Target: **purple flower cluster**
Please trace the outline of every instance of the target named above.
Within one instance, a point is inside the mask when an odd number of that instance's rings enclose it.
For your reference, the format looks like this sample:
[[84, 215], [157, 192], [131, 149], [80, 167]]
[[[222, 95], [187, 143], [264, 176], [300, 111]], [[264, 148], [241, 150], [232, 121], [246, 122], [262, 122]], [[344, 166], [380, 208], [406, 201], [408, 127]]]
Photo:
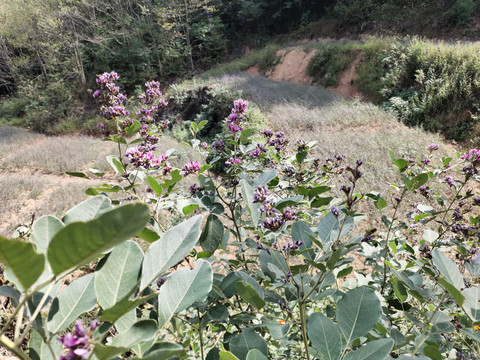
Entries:
[[266, 217], [262, 222], [262, 227], [268, 229], [272, 231], [276, 231], [284, 225], [286, 221], [293, 220], [297, 220], [297, 213], [289, 207], [285, 208], [282, 214], [276, 212], [275, 207], [275, 202], [268, 199], [269, 192], [267, 187], [258, 186], [253, 195], [252, 203], [261, 203], [260, 212], [265, 213]]
[[197, 192], [202, 191], [206, 188], [199, 186], [195, 183], [196, 184], [194, 184], [189, 187], [189, 191], [191, 195], [193, 195]]
[[243, 130], [241, 124], [244, 119], [246, 109], [249, 103], [244, 100], [240, 99], [234, 101], [234, 106], [227, 120], [228, 128], [231, 133], [237, 133]]
[[265, 147], [261, 144], [257, 144], [257, 146], [256, 150], [255, 150], [248, 155], [251, 157], [257, 157], [261, 155], [261, 154], [266, 152], [266, 151]]
[[220, 140], [214, 141], [212, 144], [212, 148], [216, 151], [221, 153], [222, 152], [225, 150], [225, 144], [223, 140], [221, 138]]
[[478, 161], [480, 161], [480, 149], [471, 149], [468, 153], [461, 156], [460, 158], [463, 159], [469, 160], [473, 162]]
[[77, 320], [75, 324], [75, 329], [74, 333], [66, 333], [65, 336], [61, 337], [58, 339], [68, 350], [67, 354], [59, 357], [59, 360], [74, 360], [87, 359], [92, 347], [89, 343], [91, 339], [93, 330], [98, 326], [98, 320], [91, 321], [89, 328], [84, 329], [80, 320]]
[[444, 180], [450, 187], [454, 187], [455, 186], [455, 182], [452, 176], [446, 176]]
[[226, 162], [225, 160], [225, 165], [229, 167], [236, 165], [240, 165], [241, 163], [241, 159], [237, 158], [230, 157]]
[[119, 87], [113, 82], [119, 78], [118, 74], [114, 72], [109, 73], [105, 72], [96, 79], [97, 84], [99, 84], [102, 90], [96, 90], [92, 96], [97, 99], [102, 103], [101, 110], [101, 114], [108, 120], [117, 117], [121, 116], [125, 116], [129, 114], [122, 105], [127, 99], [126, 95], [119, 93]]
[[186, 164], [182, 167], [181, 174], [181, 175], [186, 176], [191, 175], [189, 174], [194, 174], [198, 173], [201, 169], [201, 167], [198, 161], [190, 161], [190, 162]]
[[136, 168], [142, 167], [146, 169], [155, 169], [162, 168], [164, 176], [167, 174], [173, 169], [167, 161], [168, 157], [169, 156], [162, 154], [158, 157], [156, 157], [152, 150], [147, 151], [148, 149], [143, 146], [138, 146], [136, 147], [130, 148], [126, 151], [125, 155], [131, 164]]
[[[143, 99], [144, 105], [150, 105], [149, 107], [140, 109], [138, 113], [139, 117], [139, 122], [149, 124], [154, 123], [153, 116], [158, 110], [166, 106], [167, 104], [160, 90], [160, 82], [152, 81], [145, 83], [146, 90], [145, 93], [139, 96], [139, 99]], [[157, 104], [155, 106], [154, 104], [157, 99], [159, 99]]]
[[267, 129], [259, 133], [263, 135], [263, 136], [267, 138], [267, 142], [269, 146], [274, 147], [276, 151], [280, 152], [286, 150], [286, 146], [287, 146], [289, 142], [287, 138], [285, 138], [285, 136], [284, 132], [276, 132], [274, 135], [273, 131]]
[[432, 144], [428, 146], [427, 147], [426, 149], [431, 152], [434, 151], [439, 150], [439, 145], [437, 144]]

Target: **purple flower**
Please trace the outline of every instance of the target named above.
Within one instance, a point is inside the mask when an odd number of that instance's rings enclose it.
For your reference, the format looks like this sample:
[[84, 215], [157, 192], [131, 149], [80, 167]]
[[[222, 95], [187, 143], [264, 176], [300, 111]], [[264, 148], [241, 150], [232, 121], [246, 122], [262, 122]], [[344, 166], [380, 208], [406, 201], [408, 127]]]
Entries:
[[426, 165], [428, 166], [431, 162], [429, 159], [423, 159], [422, 162]]
[[261, 152], [261, 150], [260, 149], [256, 149], [256, 150], [250, 153], [249, 156], [250, 157], [256, 157], [260, 156]]
[[253, 194], [253, 199], [252, 203], [264, 203], [267, 199], [267, 197], [270, 193], [267, 187], [268, 186], [263, 187], [259, 185]]
[[66, 333], [63, 337], [57, 338], [68, 350], [67, 354], [59, 357], [59, 360], [76, 360], [87, 359], [92, 347], [90, 344], [92, 333], [98, 325], [98, 320], [91, 321], [89, 328], [84, 329], [80, 320], [77, 320], [75, 324], [75, 329], [74, 333]]
[[96, 90], [93, 94], [94, 99], [95, 98], [98, 98], [100, 95], [101, 94], [100, 90]]
[[453, 178], [454, 177], [448, 176], [444, 178], [445, 182], [447, 182], [450, 187], [454, 187], [455, 186], [455, 182]]
[[227, 119], [228, 128], [231, 133], [236, 133], [241, 131], [244, 129], [239, 125], [243, 122], [243, 118], [245, 115], [245, 111], [248, 106], [248, 103], [244, 100], [241, 99], [239, 100], [234, 101], [234, 107], [231, 112]]
[[268, 217], [264, 220], [262, 222], [262, 227], [263, 227], [272, 231], [277, 231], [280, 227], [284, 225], [285, 221], [285, 220], [282, 215], [276, 213], [275, 217]]
[[218, 152], [223, 152], [225, 148], [225, 145], [222, 139], [215, 141], [212, 143], [212, 148]]
[[182, 168], [181, 175], [186, 176], [190, 175], [191, 174], [195, 174], [201, 171], [201, 167], [198, 161], [191, 161], [183, 166]]
[[241, 164], [241, 159], [237, 158], [230, 157], [226, 162], [225, 160], [225, 165], [229, 167], [232, 166]]
[[194, 184], [190, 186], [189, 189], [190, 194], [193, 195], [197, 192], [202, 191], [206, 188], [202, 187], [201, 187], [196, 184]]
[[439, 145], [437, 144], [432, 144], [430, 145], [429, 145], [426, 149], [431, 152], [439, 149]]
[[264, 135], [267, 138], [269, 138], [273, 136], [273, 131], [268, 129], [264, 129], [266, 130], [260, 132], [260, 134]]

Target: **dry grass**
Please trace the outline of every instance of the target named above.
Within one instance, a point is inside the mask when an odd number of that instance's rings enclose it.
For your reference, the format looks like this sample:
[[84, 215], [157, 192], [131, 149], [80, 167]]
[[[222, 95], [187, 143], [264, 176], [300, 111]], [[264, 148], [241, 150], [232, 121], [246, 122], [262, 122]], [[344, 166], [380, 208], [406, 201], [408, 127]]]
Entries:
[[[0, 214], [0, 234], [9, 237], [18, 224], [30, 224], [33, 216], [37, 218], [43, 215], [49, 214], [62, 217], [69, 208], [86, 199], [85, 189], [107, 182], [115, 183], [119, 181], [104, 158], [110, 154], [118, 155], [118, 150], [113, 143], [83, 136], [54, 136], [50, 137], [11, 127], [0, 127], [0, 150], [2, 155], [0, 159], [0, 203], [2, 207]], [[186, 162], [199, 157], [192, 149], [181, 145], [171, 138], [167, 137], [158, 142], [158, 151], [164, 153], [169, 149], [174, 148], [179, 150], [172, 156], [171, 162], [173, 166], [180, 167]], [[108, 180], [99, 178], [90, 181], [64, 175], [64, 171], [82, 171], [88, 174], [87, 168], [95, 168], [107, 171], [106, 176]]]

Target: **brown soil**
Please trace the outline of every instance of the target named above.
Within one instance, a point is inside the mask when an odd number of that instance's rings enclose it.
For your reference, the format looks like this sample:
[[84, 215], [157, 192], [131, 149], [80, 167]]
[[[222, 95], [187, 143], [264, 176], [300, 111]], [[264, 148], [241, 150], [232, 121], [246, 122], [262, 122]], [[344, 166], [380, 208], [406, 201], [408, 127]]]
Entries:
[[[280, 50], [276, 53], [280, 61], [272, 69], [266, 72], [265, 76], [273, 80], [280, 81], [287, 81], [299, 83], [303, 85], [310, 84], [313, 80], [307, 73], [307, 68], [310, 61], [315, 55], [316, 51], [312, 50], [307, 53], [301, 45]], [[338, 86], [326, 88], [330, 91], [336, 94], [341, 95], [347, 98], [353, 98], [361, 95], [355, 85], [358, 75], [357, 68], [361, 59], [359, 55], [352, 63], [350, 67], [341, 75]], [[261, 73], [257, 66], [251, 66], [243, 72], [251, 76], [259, 76]]]
[[357, 57], [352, 63], [348, 69], [341, 75], [338, 86], [332, 87], [328, 87], [327, 89], [332, 92], [343, 96], [349, 98], [353, 98], [357, 96], [362, 96], [356, 87], [356, 81], [358, 77], [357, 67], [361, 59], [359, 55]]
[[266, 72], [267, 77], [277, 81], [288, 81], [295, 82], [306, 85], [312, 82], [312, 78], [307, 75], [307, 67], [310, 61], [316, 53], [315, 51], [306, 52], [302, 47], [292, 47], [278, 51], [276, 56], [280, 58], [279, 63], [275, 66], [273, 70]]

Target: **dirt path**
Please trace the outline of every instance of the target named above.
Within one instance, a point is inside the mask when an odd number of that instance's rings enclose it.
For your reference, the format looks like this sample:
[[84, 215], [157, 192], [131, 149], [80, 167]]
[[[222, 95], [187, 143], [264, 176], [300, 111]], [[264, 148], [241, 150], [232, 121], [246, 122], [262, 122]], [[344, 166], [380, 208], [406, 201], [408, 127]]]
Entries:
[[279, 63], [270, 71], [266, 72], [266, 76], [271, 79], [278, 81], [287, 81], [296, 82], [304, 85], [312, 82], [312, 78], [307, 73], [307, 68], [310, 61], [315, 55], [317, 51], [313, 50], [307, 52], [301, 47], [289, 47], [291, 48], [284, 49], [277, 52], [277, 55], [280, 59]]

